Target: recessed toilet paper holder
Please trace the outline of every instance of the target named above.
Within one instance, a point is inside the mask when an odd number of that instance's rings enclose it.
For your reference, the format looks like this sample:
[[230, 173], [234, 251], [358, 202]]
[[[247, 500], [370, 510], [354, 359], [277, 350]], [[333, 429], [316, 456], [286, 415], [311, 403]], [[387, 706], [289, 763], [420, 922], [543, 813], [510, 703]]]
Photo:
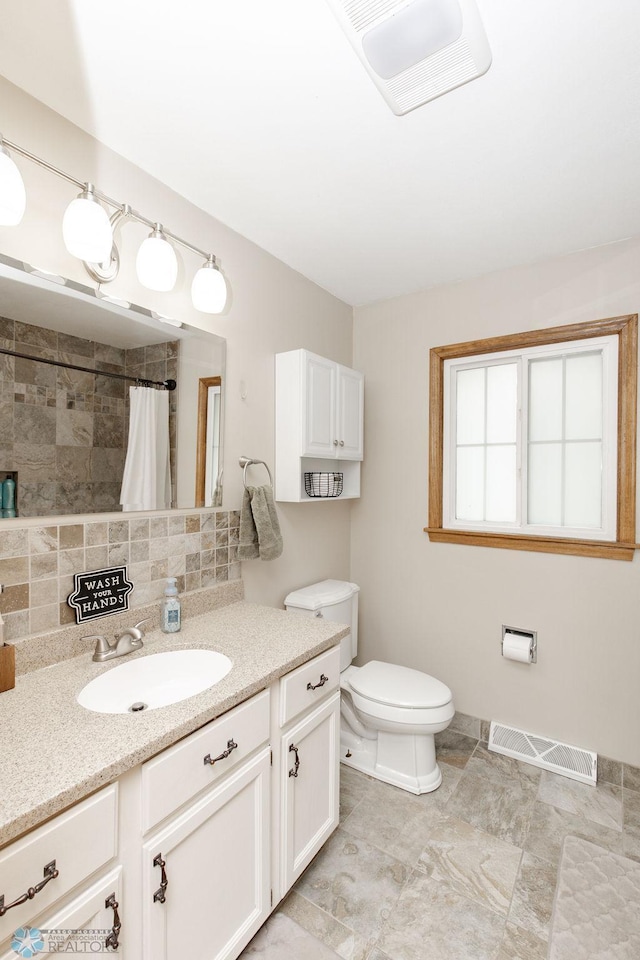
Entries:
[[529, 663], [537, 663], [537, 631], [508, 626], [503, 624], [502, 627], [501, 652], [504, 657], [504, 646], [505, 636], [521, 637], [530, 641], [531, 658]]

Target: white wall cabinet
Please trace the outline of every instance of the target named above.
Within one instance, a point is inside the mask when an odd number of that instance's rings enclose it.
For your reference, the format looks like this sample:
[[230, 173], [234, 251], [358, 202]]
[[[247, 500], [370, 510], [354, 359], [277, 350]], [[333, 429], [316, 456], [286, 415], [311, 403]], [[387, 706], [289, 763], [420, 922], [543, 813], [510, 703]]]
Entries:
[[52, 860], [60, 873], [43, 884], [40, 892], [0, 916], [0, 960], [9, 960], [17, 955], [10, 943], [17, 927], [39, 927], [58, 952], [81, 952], [83, 929], [94, 943], [85, 952], [97, 952], [111, 935], [117, 939], [120, 960], [235, 960], [338, 823], [339, 737], [339, 647], [334, 647], [297, 668], [262, 692], [224, 714], [111, 784], [0, 851], [0, 892], [6, 907], [45, 877]]
[[344, 479], [343, 498], [359, 497], [360, 491], [360, 462], [363, 458], [364, 377], [361, 373], [305, 350], [296, 350], [276, 355], [276, 499], [284, 501], [318, 501], [305, 493], [304, 476], [305, 471], [342, 472]]

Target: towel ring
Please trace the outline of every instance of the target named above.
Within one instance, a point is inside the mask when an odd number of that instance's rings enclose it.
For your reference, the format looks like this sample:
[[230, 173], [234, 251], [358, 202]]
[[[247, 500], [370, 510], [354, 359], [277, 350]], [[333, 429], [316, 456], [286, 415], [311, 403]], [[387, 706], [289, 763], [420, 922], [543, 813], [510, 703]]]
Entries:
[[270, 486], [273, 487], [273, 482], [271, 472], [265, 461], [249, 458], [243, 456], [239, 458], [239, 464], [242, 469], [243, 467], [243, 480], [244, 488], [247, 489], [246, 474], [248, 466], [253, 465], [263, 465], [268, 473]]

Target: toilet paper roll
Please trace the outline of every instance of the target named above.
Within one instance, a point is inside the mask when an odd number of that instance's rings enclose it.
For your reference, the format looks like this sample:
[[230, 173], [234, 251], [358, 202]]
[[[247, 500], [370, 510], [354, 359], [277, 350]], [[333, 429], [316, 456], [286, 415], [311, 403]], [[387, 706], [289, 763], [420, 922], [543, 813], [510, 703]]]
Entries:
[[531, 638], [516, 634], [505, 632], [502, 650], [503, 656], [508, 659], [515, 660], [519, 662], [532, 663], [532, 642]]

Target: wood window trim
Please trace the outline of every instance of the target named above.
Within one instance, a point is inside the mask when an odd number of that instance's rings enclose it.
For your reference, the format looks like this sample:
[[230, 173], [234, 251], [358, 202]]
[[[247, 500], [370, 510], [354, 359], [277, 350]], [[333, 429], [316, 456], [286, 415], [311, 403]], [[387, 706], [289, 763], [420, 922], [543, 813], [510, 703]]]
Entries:
[[221, 376], [200, 378], [198, 388], [197, 432], [196, 437], [196, 470], [195, 507], [203, 507], [205, 503], [206, 461], [206, 441], [207, 425], [208, 391], [210, 387], [221, 386]]
[[[424, 529], [432, 542], [465, 543], [470, 545], [625, 560], [632, 560], [636, 547], [636, 473], [638, 316], [636, 314], [436, 347], [430, 350], [429, 421], [429, 491], [428, 524]], [[443, 527], [444, 364], [446, 360], [457, 359], [491, 353], [614, 335], [618, 335], [618, 358], [617, 533], [615, 541], [601, 541], [518, 534], [451, 530]]]

